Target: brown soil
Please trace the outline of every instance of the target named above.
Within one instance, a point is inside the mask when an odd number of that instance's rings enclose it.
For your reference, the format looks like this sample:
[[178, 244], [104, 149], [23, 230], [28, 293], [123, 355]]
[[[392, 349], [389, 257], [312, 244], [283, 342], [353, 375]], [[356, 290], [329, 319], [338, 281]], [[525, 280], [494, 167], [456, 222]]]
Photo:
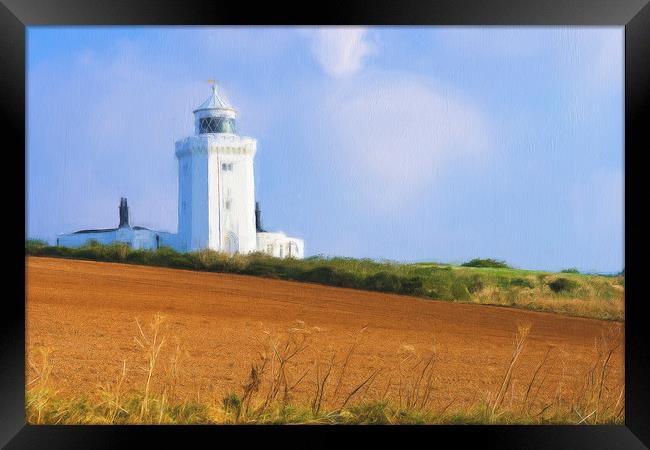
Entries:
[[[548, 348], [553, 347], [543, 371], [546, 377], [538, 398], [551, 399], [558, 394], [567, 399], [579, 390], [596, 359], [595, 341], [601, 336], [615, 333], [621, 345], [612, 357], [605, 388], [612, 392], [623, 385], [623, 324], [498, 307], [439, 301], [253, 277], [84, 261], [26, 257], [27, 294], [27, 351], [30, 362], [38, 359], [37, 347], [51, 348], [51, 385], [63, 395], [93, 395], [102, 383], [114, 382], [126, 359], [128, 387], [141, 389], [144, 384], [142, 352], [133, 340], [139, 334], [135, 319], [145, 326], [158, 311], [166, 317], [163, 330], [166, 341], [161, 352], [157, 389], [162, 389], [164, 376], [177, 343], [183, 351], [181, 377], [175, 389], [181, 398], [220, 399], [228, 391], [239, 391], [268, 334], [275, 339], [302, 320], [311, 331], [309, 348], [295, 358], [297, 365], [289, 370], [294, 379], [331, 347], [340, 363], [360, 329], [367, 326], [359, 346], [352, 357], [344, 379], [342, 392], [349, 392], [376, 367], [384, 367], [367, 395], [382, 395], [392, 377], [390, 392], [397, 396], [396, 368], [401, 355], [411, 347], [417, 355], [426, 355], [435, 345], [438, 356], [435, 373], [434, 404], [445, 405], [452, 401], [459, 407], [476, 403], [498, 391], [512, 353], [514, 337], [518, 324], [532, 325], [525, 348], [515, 367], [513, 378], [514, 398], [521, 397]], [[297, 401], [313, 397], [315, 373], [310, 373], [296, 389]], [[28, 382], [36, 376], [33, 369], [27, 368]]]

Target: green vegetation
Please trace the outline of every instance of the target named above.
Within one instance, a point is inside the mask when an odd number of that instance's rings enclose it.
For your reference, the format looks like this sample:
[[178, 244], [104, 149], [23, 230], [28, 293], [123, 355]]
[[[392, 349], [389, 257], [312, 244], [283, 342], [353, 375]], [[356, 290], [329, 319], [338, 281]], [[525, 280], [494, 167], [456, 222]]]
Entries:
[[462, 264], [463, 267], [481, 267], [502, 268], [511, 268], [503, 261], [492, 259], [484, 259], [476, 258]]
[[156, 250], [134, 250], [125, 244], [102, 245], [94, 242], [79, 248], [49, 246], [41, 241], [27, 240], [25, 248], [27, 255], [79, 259], [248, 275], [315, 283], [334, 286], [416, 296], [433, 299], [514, 307], [610, 320], [624, 320], [624, 277], [563, 273], [561, 277], [553, 273], [509, 268], [502, 262], [491, 260], [474, 260], [459, 266], [431, 263], [407, 264], [366, 259], [314, 256], [303, 260], [274, 258], [260, 253], [231, 256], [210, 250], [188, 253], [179, 253], [169, 248]]
[[561, 273], [567, 273], [578, 274], [580, 273], [578, 269], [576, 268], [570, 268], [562, 270], [561, 269]]
[[45, 241], [37, 239], [29, 239], [27, 240], [26, 241], [26, 249], [38, 249], [46, 247], [50, 245]]
[[[308, 406], [275, 405], [263, 414], [244, 419], [237, 415], [237, 409], [216, 409], [211, 404], [192, 401], [171, 403], [155, 398], [150, 400], [148, 414], [141, 416], [137, 413], [142, 406], [142, 395], [132, 394], [126, 397], [118, 410], [108, 402], [100, 403], [86, 397], [70, 399], [55, 395], [46, 397], [48, 401], [40, 411], [36, 407], [44, 400], [28, 393], [27, 400], [27, 423], [75, 425], [88, 424], [120, 425], [125, 424], [269, 424], [313, 424], [374, 425], [467, 424], [480, 425], [484, 424], [511, 425], [577, 424], [581, 420], [565, 412], [536, 416], [532, 414], [522, 415], [516, 411], [506, 411], [492, 417], [488, 404], [482, 403], [469, 410], [439, 412], [402, 409], [386, 401], [368, 401], [339, 410], [314, 413]], [[624, 424], [623, 415], [616, 417], [608, 410], [608, 414], [587, 421], [588, 424]]]
[[576, 290], [579, 286], [578, 282], [565, 278], [558, 278], [548, 284], [549, 287], [554, 293], [569, 292]]

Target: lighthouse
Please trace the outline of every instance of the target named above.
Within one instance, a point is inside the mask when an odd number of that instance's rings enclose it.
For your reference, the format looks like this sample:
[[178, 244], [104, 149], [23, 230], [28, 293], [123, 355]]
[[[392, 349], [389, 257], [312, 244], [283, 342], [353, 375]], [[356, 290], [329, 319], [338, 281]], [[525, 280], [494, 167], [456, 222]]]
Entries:
[[192, 251], [206, 248], [229, 253], [248, 253], [257, 250], [255, 216], [254, 169], [253, 161], [258, 146], [255, 139], [238, 135], [237, 112], [219, 90], [216, 84], [212, 84], [212, 94], [194, 110], [194, 134], [176, 142], [175, 154], [178, 161], [179, 192], [178, 199], [178, 248], [184, 251]]
[[241, 136], [238, 130], [236, 109], [230, 104], [216, 84], [212, 83], [210, 96], [193, 111], [194, 125], [192, 134], [175, 142], [175, 156], [178, 166], [178, 233], [154, 230], [129, 224], [129, 211], [126, 198], [120, 200], [119, 226], [115, 228], [84, 230], [62, 235], [57, 239], [58, 245], [76, 247], [94, 241], [104, 244], [116, 242], [125, 243], [136, 249], [155, 249], [169, 247], [181, 252], [189, 252], [208, 249], [229, 254], [259, 252], [282, 258], [304, 258], [304, 242], [301, 238], [290, 237], [281, 231], [271, 232], [262, 228], [261, 209], [256, 201], [254, 189], [254, 158], [257, 151], [257, 141], [251, 137]]

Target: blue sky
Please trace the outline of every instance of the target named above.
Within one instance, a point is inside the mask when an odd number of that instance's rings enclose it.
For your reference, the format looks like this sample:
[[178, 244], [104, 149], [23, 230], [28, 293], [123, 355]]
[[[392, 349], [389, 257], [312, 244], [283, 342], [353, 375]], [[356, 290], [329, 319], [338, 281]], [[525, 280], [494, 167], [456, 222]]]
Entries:
[[27, 34], [27, 236], [54, 241], [57, 234], [88, 228], [116, 226], [119, 196], [128, 196], [132, 224], [175, 232], [177, 224], [177, 167], [173, 143], [192, 132], [192, 110], [210, 94], [208, 79], [215, 78], [239, 112], [239, 131], [258, 140], [255, 195], [261, 202], [265, 227], [305, 238], [307, 253], [412, 261], [462, 262], [477, 256], [503, 259], [516, 267], [555, 270], [574, 266], [584, 271], [620, 271], [623, 267], [623, 182], [624, 178], [623, 27], [409, 27], [299, 28], [267, 27], [29, 27]]

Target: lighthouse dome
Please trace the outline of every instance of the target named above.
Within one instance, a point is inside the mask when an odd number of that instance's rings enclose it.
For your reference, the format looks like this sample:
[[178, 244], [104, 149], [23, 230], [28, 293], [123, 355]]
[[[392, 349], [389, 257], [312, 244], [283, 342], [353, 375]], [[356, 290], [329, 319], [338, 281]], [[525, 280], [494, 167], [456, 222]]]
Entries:
[[216, 84], [212, 84], [212, 93], [206, 100], [193, 111], [195, 118], [195, 126], [197, 134], [211, 134], [218, 133], [237, 134], [236, 119], [236, 111], [231, 105], [223, 94], [218, 88]]

